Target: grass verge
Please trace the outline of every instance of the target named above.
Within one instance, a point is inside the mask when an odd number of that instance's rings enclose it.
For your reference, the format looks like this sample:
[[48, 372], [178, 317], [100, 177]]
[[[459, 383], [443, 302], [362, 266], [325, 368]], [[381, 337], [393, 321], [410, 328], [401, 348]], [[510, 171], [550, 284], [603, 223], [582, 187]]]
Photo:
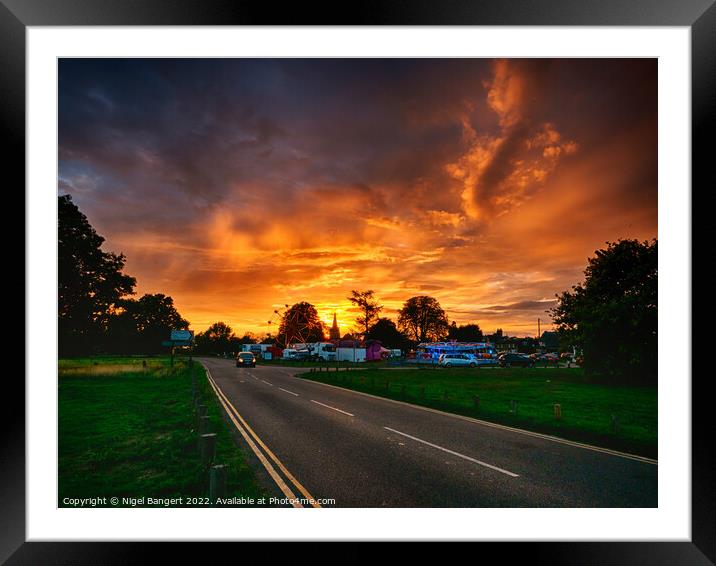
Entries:
[[[657, 454], [657, 387], [622, 386], [589, 382], [581, 369], [551, 368], [521, 368], [499, 369], [442, 368], [438, 369], [364, 369], [347, 371], [303, 372], [299, 377], [453, 413], [613, 449], [655, 458]], [[562, 418], [555, 418], [555, 403], [560, 405]]]
[[[258, 484], [224, 419], [223, 414], [199, 364], [179, 359], [171, 369], [168, 358], [146, 358], [146, 367], [141, 358], [60, 359], [58, 402], [59, 424], [58, 507], [74, 506], [67, 499], [98, 499], [98, 507], [166, 507], [166, 501], [150, 502], [149, 497], [164, 500], [183, 498], [169, 507], [204, 506], [207, 502], [209, 473], [201, 463], [197, 445], [197, 422], [192, 400], [192, 371], [196, 371], [213, 432], [217, 432], [216, 463], [228, 466], [227, 497], [258, 499], [267, 495]], [[110, 503], [112, 497], [119, 498], [119, 505]]]

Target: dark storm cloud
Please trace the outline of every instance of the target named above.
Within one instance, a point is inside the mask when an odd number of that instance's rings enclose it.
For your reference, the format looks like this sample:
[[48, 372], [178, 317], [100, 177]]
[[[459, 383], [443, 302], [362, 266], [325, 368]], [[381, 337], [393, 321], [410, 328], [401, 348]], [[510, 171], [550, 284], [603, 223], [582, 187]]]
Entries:
[[524, 300], [504, 305], [497, 305], [486, 307], [482, 310], [489, 311], [498, 311], [502, 312], [519, 311], [543, 311], [553, 306], [554, 306], [555, 300], [545, 301]]
[[522, 119], [517, 123], [509, 128], [503, 140], [498, 146], [489, 163], [479, 177], [478, 182], [479, 191], [476, 195], [481, 202], [484, 198], [490, 202], [499, 191], [502, 184], [514, 170], [514, 163], [527, 140], [531, 129], [526, 119]]
[[[278, 303], [309, 298], [322, 308], [348, 313], [345, 297], [351, 288], [373, 288], [392, 314], [410, 294], [434, 294], [459, 322], [471, 319], [518, 329], [548, 305], [545, 299], [577, 282], [587, 257], [607, 239], [656, 236], [656, 62], [651, 60], [315, 59], [148, 60], [62, 59], [59, 64], [59, 193], [70, 193], [113, 250], [127, 253], [129, 272], [138, 278], [141, 290], [171, 293], [193, 323], [202, 324], [219, 312], [236, 328], [256, 327]], [[252, 299], [239, 307], [233, 296]]]

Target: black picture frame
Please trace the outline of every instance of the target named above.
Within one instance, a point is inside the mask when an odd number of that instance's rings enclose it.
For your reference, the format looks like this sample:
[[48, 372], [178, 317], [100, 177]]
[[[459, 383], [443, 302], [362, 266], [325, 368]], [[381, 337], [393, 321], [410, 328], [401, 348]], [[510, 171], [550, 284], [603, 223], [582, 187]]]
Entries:
[[[709, 140], [716, 128], [712, 111], [716, 96], [716, 0], [502, 0], [485, 1], [445, 0], [430, 3], [426, 0], [368, 0], [332, 9], [317, 3], [287, 3], [280, 6], [255, 1], [189, 0], [0, 0], [0, 115], [6, 148], [4, 158], [6, 173], [14, 172], [17, 185], [25, 183], [25, 39], [27, 26], [134, 25], [436, 25], [689, 26], [692, 40], [692, 186], [716, 187]], [[522, 556], [541, 563], [562, 564], [708, 564], [716, 563], [716, 492], [712, 459], [709, 386], [705, 381], [692, 380], [692, 537], [690, 542], [607, 542], [481, 543], [473, 552], [483, 560], [492, 555], [515, 558]], [[3, 441], [0, 459], [0, 560], [12, 564], [97, 564], [135, 562], [157, 556], [166, 562], [177, 549], [185, 559], [205, 554], [205, 546], [153, 543], [25, 542], [25, 506], [24, 383], [7, 379], [3, 398], [17, 400], [1, 412]], [[274, 560], [296, 555], [293, 545], [284, 545], [272, 552]], [[352, 553], [354, 559], [374, 550], [367, 544]]]

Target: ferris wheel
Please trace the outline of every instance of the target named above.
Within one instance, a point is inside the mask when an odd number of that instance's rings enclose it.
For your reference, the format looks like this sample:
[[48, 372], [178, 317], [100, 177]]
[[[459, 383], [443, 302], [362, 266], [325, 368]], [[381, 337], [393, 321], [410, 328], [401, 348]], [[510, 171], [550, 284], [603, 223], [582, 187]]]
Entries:
[[[301, 312], [297, 309], [290, 310], [288, 303], [282, 308], [275, 309], [267, 323], [267, 335], [271, 334], [271, 328], [276, 328], [276, 345], [282, 348], [286, 348], [295, 343], [306, 343], [310, 334], [311, 327], [305, 317], [301, 316]], [[279, 331], [283, 325], [283, 332]]]
[[[282, 314], [284, 311], [283, 307], [274, 310], [267, 322], [267, 331], [266, 333], [267, 337], [271, 337], [271, 331], [275, 327], [277, 336], [275, 336], [277, 346], [286, 346], [279, 341], [278, 330], [282, 318]], [[288, 308], [288, 305], [284, 305], [285, 308]]]

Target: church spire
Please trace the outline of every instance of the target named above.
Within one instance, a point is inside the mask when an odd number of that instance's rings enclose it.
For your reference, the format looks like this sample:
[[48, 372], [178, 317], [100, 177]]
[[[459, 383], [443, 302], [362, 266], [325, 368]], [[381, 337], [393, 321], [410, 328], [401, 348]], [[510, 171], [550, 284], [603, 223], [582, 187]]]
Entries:
[[334, 311], [333, 323], [332, 327], [331, 327], [329, 336], [331, 340], [336, 340], [340, 339], [340, 331], [338, 326], [337, 323], [336, 313]]

